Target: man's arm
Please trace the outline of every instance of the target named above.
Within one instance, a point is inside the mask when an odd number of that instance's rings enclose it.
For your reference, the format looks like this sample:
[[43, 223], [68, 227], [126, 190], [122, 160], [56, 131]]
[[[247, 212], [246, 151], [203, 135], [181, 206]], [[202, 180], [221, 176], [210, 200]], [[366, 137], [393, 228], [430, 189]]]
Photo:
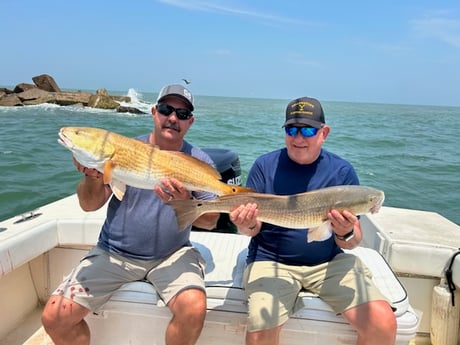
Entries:
[[74, 159], [74, 163], [78, 171], [83, 173], [85, 175], [78, 184], [76, 188], [80, 206], [84, 211], [94, 211], [102, 207], [107, 201], [111, 195], [112, 192], [109, 186], [104, 184], [103, 179], [103, 174], [96, 170], [87, 168], [80, 164]]
[[193, 225], [199, 228], [208, 230], [212, 230], [216, 228], [217, 223], [220, 216], [220, 213], [206, 213], [208, 214], [204, 214], [198, 218], [193, 222]]

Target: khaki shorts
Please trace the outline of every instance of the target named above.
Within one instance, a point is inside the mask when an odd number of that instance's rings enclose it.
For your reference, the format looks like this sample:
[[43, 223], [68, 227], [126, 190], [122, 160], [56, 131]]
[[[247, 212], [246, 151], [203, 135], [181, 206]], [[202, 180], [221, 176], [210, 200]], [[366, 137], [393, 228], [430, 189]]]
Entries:
[[191, 288], [205, 290], [204, 279], [205, 262], [198, 250], [192, 247], [183, 247], [165, 259], [157, 260], [140, 260], [132, 259], [108, 252], [96, 246], [82, 259], [78, 265], [53, 293], [53, 295], [60, 295], [72, 300], [94, 312], [109, 300], [112, 294], [125, 283], [142, 280], [147, 280], [151, 282], [166, 305], [180, 291]]
[[249, 314], [247, 328], [250, 332], [274, 328], [285, 323], [292, 314], [297, 311], [296, 302], [300, 290], [306, 290], [317, 295], [330, 305], [333, 310], [338, 314], [348, 309], [370, 301], [379, 300], [387, 300], [373, 283], [371, 273], [356, 255], [340, 253], [330, 262], [314, 266], [293, 266], [270, 261], [261, 261], [252, 263], [245, 269], [244, 281], [248, 302]]

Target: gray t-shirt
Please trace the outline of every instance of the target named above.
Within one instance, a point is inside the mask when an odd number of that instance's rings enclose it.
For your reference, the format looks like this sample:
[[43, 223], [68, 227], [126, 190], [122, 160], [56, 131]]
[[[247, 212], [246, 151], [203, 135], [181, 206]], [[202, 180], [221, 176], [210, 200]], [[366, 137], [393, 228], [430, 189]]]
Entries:
[[[127, 185], [123, 200], [119, 201], [116, 197], [112, 196], [107, 209], [107, 216], [99, 236], [98, 245], [102, 249], [135, 259], [147, 260], [164, 258], [182, 247], [191, 245], [189, 239], [191, 226], [181, 231], [178, 226], [173, 208], [163, 202], [153, 190], [135, 188]], [[181, 151], [191, 155], [215, 167], [214, 161], [204, 152], [185, 141]], [[214, 194], [206, 192], [193, 192], [193, 196], [198, 199], [212, 199], [216, 197]], [[136, 138], [148, 142], [149, 133]]]

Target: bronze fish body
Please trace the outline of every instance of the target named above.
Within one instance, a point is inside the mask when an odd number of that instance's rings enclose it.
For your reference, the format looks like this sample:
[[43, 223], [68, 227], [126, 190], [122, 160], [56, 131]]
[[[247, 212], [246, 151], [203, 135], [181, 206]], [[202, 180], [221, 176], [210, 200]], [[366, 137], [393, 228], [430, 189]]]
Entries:
[[298, 194], [284, 196], [258, 193], [245, 193], [221, 196], [214, 200], [173, 200], [167, 203], [175, 209], [178, 224], [181, 229], [192, 223], [196, 218], [205, 213], [212, 212], [230, 213], [233, 209], [242, 204], [253, 203], [258, 204], [258, 220], [264, 222], [288, 228], [301, 229], [309, 229], [309, 241], [327, 238], [331, 234], [330, 225], [326, 214], [333, 209], [341, 211], [346, 209], [357, 215], [378, 212], [384, 200], [384, 192], [371, 187], [352, 185], [334, 186]]
[[111, 184], [113, 192], [120, 200], [123, 196], [126, 185], [144, 189], [152, 189], [164, 178], [175, 178], [182, 182], [188, 189], [196, 191], [205, 191], [220, 195], [251, 191], [248, 188], [227, 184], [220, 181], [221, 176], [219, 172], [210, 165], [190, 155], [181, 152], [162, 150], [148, 143], [99, 128], [85, 127], [64, 127], [60, 129], [58, 142], [71, 151], [78, 162], [87, 167], [96, 169], [104, 174], [104, 183]]

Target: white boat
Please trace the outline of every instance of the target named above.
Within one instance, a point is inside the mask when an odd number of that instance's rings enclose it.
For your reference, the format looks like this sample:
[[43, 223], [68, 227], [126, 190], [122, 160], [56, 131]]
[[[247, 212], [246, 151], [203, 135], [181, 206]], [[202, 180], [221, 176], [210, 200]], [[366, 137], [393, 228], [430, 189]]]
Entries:
[[[360, 247], [350, 251], [362, 258], [372, 271], [376, 283], [393, 304], [398, 324], [397, 345], [409, 344], [458, 345], [460, 299], [457, 292], [454, 306], [450, 305], [452, 297], [444, 283], [445, 270], [452, 261], [452, 285], [460, 287], [460, 256], [454, 256], [460, 244], [460, 227], [436, 213], [388, 207], [382, 207], [379, 214], [361, 216], [365, 240]], [[82, 256], [96, 243], [105, 215], [106, 207], [94, 212], [85, 212], [80, 209], [76, 195], [72, 195], [25, 214], [0, 222], [0, 345], [37, 344], [50, 344], [49, 339], [41, 326], [40, 317], [42, 309], [50, 294]], [[208, 309], [205, 325], [198, 344], [244, 344], [246, 317], [246, 301], [241, 282], [249, 237], [232, 233], [192, 231], [191, 240], [207, 260], [206, 277]], [[159, 300], [153, 286], [146, 282], [141, 281], [127, 284], [120, 289], [101, 310], [86, 317], [92, 333], [91, 344], [164, 344], [164, 331], [170, 317], [169, 309]], [[316, 296], [302, 291], [297, 302], [303, 307], [285, 325], [281, 334], [281, 344], [355, 344], [356, 334], [340, 315], [335, 315], [328, 306]]]

